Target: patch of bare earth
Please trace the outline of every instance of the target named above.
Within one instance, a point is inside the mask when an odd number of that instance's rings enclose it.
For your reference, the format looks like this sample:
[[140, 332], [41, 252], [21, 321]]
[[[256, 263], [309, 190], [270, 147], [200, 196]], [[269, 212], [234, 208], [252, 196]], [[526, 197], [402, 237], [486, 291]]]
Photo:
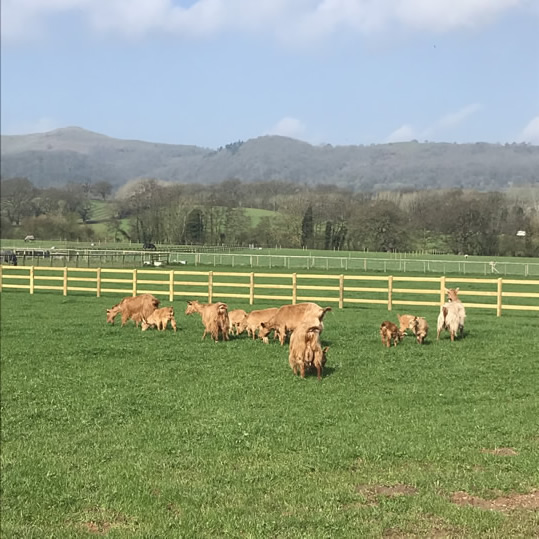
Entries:
[[515, 450], [513, 448], [505, 447], [500, 447], [502, 448], [488, 449], [482, 449], [481, 452], [486, 454], [490, 454], [498, 456], [517, 456], [519, 453]]
[[98, 508], [88, 512], [94, 513], [90, 519], [77, 523], [81, 528], [90, 533], [98, 535], [105, 535], [110, 531], [114, 529], [121, 529], [132, 528], [133, 524], [133, 520], [125, 515], [118, 513], [112, 512]]
[[470, 495], [463, 491], [453, 493], [451, 497], [451, 501], [456, 504], [462, 506], [471, 506], [486, 510], [505, 512], [509, 512], [517, 510], [532, 510], [534, 511], [539, 509], [539, 489], [526, 494], [519, 494], [515, 493], [491, 499], [484, 499], [480, 497]]

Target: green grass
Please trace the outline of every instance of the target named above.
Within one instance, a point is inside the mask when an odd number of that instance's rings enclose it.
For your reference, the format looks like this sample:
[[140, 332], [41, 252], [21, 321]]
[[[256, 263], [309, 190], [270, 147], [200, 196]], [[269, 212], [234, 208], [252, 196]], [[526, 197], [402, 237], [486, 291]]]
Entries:
[[[381, 321], [396, 315], [375, 307], [337, 310], [327, 315], [322, 341], [330, 347], [324, 380], [294, 378], [288, 364], [287, 347], [252, 341], [242, 336], [227, 343], [200, 340], [203, 328], [199, 317], [183, 315], [184, 300], [175, 302], [179, 332], [141, 332], [131, 325], [123, 328], [105, 325], [105, 310], [119, 299], [3, 292], [1, 297], [2, 371], [2, 537], [83, 537], [105, 532], [114, 537], [378, 537], [382, 534], [465, 537], [530, 537], [538, 534], [537, 514], [518, 509], [506, 514], [455, 505], [449, 499], [456, 490], [487, 498], [515, 492], [528, 493], [539, 486], [539, 399], [537, 395], [539, 337], [535, 318], [516, 313], [497, 319], [490, 313], [469, 311], [465, 339], [451, 344], [447, 336], [437, 343], [433, 338], [436, 310], [421, 310], [432, 326], [428, 344], [421, 347], [410, 338], [395, 348], [383, 349], [377, 332]], [[371, 494], [377, 485], [414, 487], [417, 493], [393, 497]], [[481, 450], [509, 446], [519, 453], [514, 456], [494, 456]], [[229, 301], [230, 308], [249, 306]]]
[[275, 218], [280, 214], [276, 211], [254, 208], [245, 208], [244, 210], [246, 215], [251, 218], [251, 225], [254, 229], [257, 226], [263, 217]]
[[91, 203], [92, 210], [91, 219], [95, 221], [104, 221], [113, 218], [115, 211], [115, 207], [114, 203], [110, 201], [96, 200], [92, 200]]

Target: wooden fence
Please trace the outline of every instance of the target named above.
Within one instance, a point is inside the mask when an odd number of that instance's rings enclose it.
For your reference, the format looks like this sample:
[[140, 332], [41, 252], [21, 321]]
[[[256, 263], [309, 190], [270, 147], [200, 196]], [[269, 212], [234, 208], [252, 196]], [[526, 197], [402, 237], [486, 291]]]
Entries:
[[[13, 266], [2, 265], [0, 269], [0, 290], [9, 289], [28, 290], [31, 295], [40, 290], [61, 292], [67, 296], [69, 292], [90, 293], [99, 297], [103, 294], [132, 295], [147, 293], [167, 297], [171, 302], [179, 297], [190, 298], [202, 298], [210, 302], [230, 298], [246, 300], [253, 306], [257, 300], [286, 302], [311, 301], [337, 304], [340, 309], [348, 305], [367, 304], [386, 305], [390, 311], [396, 306], [420, 306], [439, 307], [445, 300], [445, 288], [459, 286], [465, 307], [495, 310], [498, 317], [506, 310], [539, 311], [539, 280], [518, 280], [499, 278], [469, 278], [386, 276], [344, 275], [323, 275], [288, 273], [254, 273], [142, 269], [132, 269]], [[480, 297], [480, 301], [471, 301], [472, 297]]]

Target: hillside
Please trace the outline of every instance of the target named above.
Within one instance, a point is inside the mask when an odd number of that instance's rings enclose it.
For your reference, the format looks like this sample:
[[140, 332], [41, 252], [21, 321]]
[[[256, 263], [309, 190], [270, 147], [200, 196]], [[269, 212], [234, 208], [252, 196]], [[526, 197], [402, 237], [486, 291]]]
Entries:
[[142, 177], [184, 183], [217, 183], [232, 177], [246, 182], [255, 181], [280, 180], [312, 184], [332, 184], [358, 191], [460, 187], [481, 190], [502, 190], [512, 186], [539, 183], [539, 147], [522, 144], [500, 145], [482, 143], [462, 144], [409, 142], [366, 146], [314, 146], [304, 142], [280, 136], [267, 136], [227, 145], [217, 150], [185, 145], [159, 144], [148, 142], [117, 139], [75, 127], [69, 127], [45, 133], [1, 137], [1, 178], [26, 177], [39, 187], [63, 185], [71, 181], [77, 182], [106, 180], [119, 187], [129, 180]]

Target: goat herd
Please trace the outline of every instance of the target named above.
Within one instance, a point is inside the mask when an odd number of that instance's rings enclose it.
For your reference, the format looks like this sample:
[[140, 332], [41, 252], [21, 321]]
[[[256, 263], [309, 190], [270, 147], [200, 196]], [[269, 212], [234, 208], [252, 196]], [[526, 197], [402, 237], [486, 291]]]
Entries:
[[[320, 336], [324, 328], [323, 319], [331, 307], [323, 308], [312, 302], [284, 305], [280, 307], [255, 310], [248, 313], [240, 308], [229, 312], [226, 302], [204, 303], [195, 300], [187, 302], [186, 315], [198, 313], [201, 317], [204, 328], [203, 339], [209, 333], [214, 340], [229, 340], [229, 335], [239, 335], [245, 331], [254, 340], [257, 336], [267, 344], [271, 331], [282, 345], [290, 334], [289, 363], [294, 373], [304, 377], [307, 369], [316, 368], [318, 380], [321, 378], [328, 348], [321, 345]], [[177, 328], [173, 307], [159, 307], [160, 301], [150, 293], [137, 296], [124, 298], [121, 302], [107, 310], [107, 323], [113, 324], [117, 315], [121, 314], [122, 328], [130, 319], [144, 331], [153, 327], [164, 332], [169, 322], [175, 332]], [[395, 347], [403, 338], [407, 330], [411, 330], [419, 344], [423, 343], [428, 333], [428, 325], [425, 318], [412, 315], [398, 315], [400, 327], [389, 321], [384, 321], [380, 327], [380, 334], [383, 345], [390, 347], [392, 342]], [[459, 288], [446, 289], [448, 300], [441, 308], [437, 323], [437, 340], [443, 330], [449, 330], [452, 342], [457, 334], [462, 336], [465, 317], [465, 309], [458, 297]]]

